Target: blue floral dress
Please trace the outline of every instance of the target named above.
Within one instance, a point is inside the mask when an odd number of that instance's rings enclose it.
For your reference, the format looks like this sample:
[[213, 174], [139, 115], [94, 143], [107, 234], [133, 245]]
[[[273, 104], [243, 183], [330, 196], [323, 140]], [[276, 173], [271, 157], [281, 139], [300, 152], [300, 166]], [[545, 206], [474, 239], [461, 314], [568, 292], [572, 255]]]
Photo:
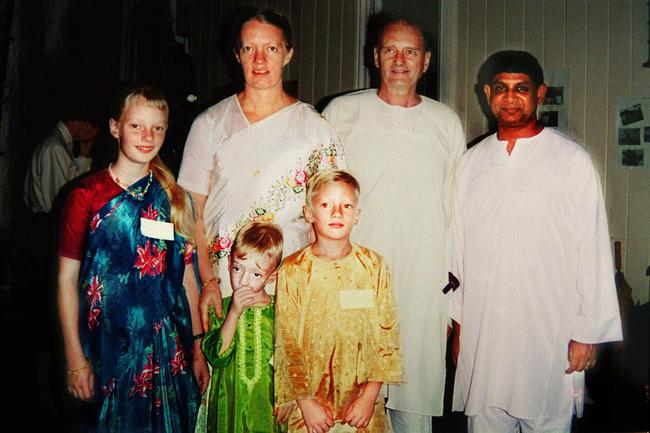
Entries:
[[85, 422], [85, 430], [101, 432], [192, 432], [201, 396], [192, 371], [192, 333], [190, 311], [183, 284], [183, 279], [186, 263], [192, 260], [192, 249], [177, 233], [173, 241], [151, 238], [141, 234], [141, 219], [170, 222], [170, 201], [155, 177], [149, 175], [111, 199], [91, 218], [86, 231], [85, 244], [79, 281], [80, 335], [82, 346], [95, 374], [95, 397], [91, 405], [91, 414]]

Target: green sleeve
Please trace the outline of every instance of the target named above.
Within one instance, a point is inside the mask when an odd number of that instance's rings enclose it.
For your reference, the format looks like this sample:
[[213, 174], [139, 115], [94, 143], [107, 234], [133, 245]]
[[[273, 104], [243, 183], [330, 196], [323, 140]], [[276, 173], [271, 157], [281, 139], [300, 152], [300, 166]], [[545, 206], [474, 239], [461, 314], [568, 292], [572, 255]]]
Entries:
[[201, 344], [201, 348], [209, 364], [214, 368], [224, 367], [230, 363], [234, 354], [234, 338], [227, 350], [220, 354], [222, 345], [221, 328], [225, 319], [232, 298], [228, 297], [223, 299], [222, 309], [223, 313], [223, 318], [218, 318], [213, 307], [209, 308], [209, 328], [202, 340]]

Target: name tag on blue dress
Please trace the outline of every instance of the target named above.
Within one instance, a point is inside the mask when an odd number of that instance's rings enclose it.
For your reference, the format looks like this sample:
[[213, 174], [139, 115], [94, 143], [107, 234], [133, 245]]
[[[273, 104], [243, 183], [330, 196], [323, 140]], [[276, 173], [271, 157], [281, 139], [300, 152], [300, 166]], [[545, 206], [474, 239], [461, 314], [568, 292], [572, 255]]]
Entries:
[[169, 222], [159, 221], [143, 218], [141, 218], [141, 231], [142, 235], [150, 238], [167, 240], [174, 241], [174, 228], [173, 224]]
[[367, 289], [363, 289], [359, 290], [343, 290], [339, 292], [339, 304], [342, 309], [359, 309], [372, 308], [375, 306], [373, 290]]

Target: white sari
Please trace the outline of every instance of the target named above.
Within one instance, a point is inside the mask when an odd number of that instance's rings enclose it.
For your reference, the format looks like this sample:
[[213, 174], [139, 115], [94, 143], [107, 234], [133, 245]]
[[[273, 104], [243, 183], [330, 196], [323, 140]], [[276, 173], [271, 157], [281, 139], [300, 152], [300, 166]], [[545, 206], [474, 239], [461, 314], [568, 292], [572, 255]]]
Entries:
[[207, 196], [203, 216], [209, 253], [214, 268], [221, 280], [222, 296], [228, 296], [232, 293], [227, 266], [230, 248], [238, 229], [248, 222], [254, 220], [273, 222], [282, 228], [284, 240], [284, 257], [308, 244], [309, 227], [302, 215], [307, 179], [322, 168], [344, 168], [343, 154], [339, 139], [326, 120], [319, 115], [312, 106], [299, 101], [254, 124], [249, 123], [242, 110], [235, 94], [202, 112], [195, 120], [189, 133], [183, 156], [178, 183], [189, 191]]

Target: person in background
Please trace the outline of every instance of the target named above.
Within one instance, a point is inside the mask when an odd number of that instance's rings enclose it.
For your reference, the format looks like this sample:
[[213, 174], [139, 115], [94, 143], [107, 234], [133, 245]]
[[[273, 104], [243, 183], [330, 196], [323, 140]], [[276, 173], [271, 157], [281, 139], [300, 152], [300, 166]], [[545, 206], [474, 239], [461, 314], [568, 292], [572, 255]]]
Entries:
[[469, 433], [536, 432], [570, 433], [573, 413], [582, 411], [580, 398], [584, 388], [584, 370], [595, 365], [597, 344], [622, 339], [607, 219], [599, 177], [590, 157], [583, 147], [554, 129], [544, 127], [537, 119], [536, 112], [546, 93], [543, 70], [535, 57], [524, 51], [501, 51], [491, 55], [481, 67], [479, 81], [497, 125], [497, 131], [467, 151], [460, 160], [455, 175], [452, 233], [452, 271], [461, 282], [452, 299], [452, 317], [460, 326], [460, 349], [454, 387], [453, 411], [466, 411]]
[[448, 181], [454, 165], [466, 147], [464, 134], [458, 116], [447, 106], [417, 93], [417, 83], [429, 67], [431, 52], [420, 27], [407, 20], [394, 18], [384, 25], [374, 51], [374, 61], [381, 78], [379, 89], [369, 89], [335, 98], [323, 112], [342, 140], [349, 169], [364, 187], [359, 201], [367, 216], [361, 220], [353, 235], [355, 241], [383, 254], [391, 268], [400, 322], [402, 348], [404, 359], [404, 384], [387, 386], [387, 407], [392, 428], [397, 433], [432, 432], [432, 416], [442, 416], [445, 384], [446, 333], [450, 323], [442, 290], [447, 281], [445, 235], [447, 227]]
[[[24, 226], [29, 228], [26, 241], [17, 247], [27, 262], [23, 265], [29, 269], [28, 273], [21, 272], [30, 293], [20, 293], [24, 304], [30, 304], [29, 314], [39, 318], [38, 332], [46, 332], [43, 342], [35, 348], [36, 375], [39, 403], [50, 417], [57, 417], [65, 410], [62, 406], [66, 392], [56, 372], [60, 365], [60, 335], [56, 332], [57, 326], [55, 289], [56, 257], [56, 230], [61, 199], [72, 181], [89, 172], [92, 161], [91, 154], [98, 130], [94, 117], [84, 108], [74, 107], [64, 114], [64, 118], [40, 140], [32, 154], [23, 184], [23, 198], [26, 208], [21, 206], [17, 211]], [[27, 322], [26, 327], [34, 326]]]
[[[98, 128], [94, 121], [88, 120], [84, 116], [78, 115], [66, 120], [59, 121], [55, 127], [34, 150], [29, 168], [24, 182], [23, 197], [26, 203], [34, 213], [49, 213], [61, 188], [67, 183], [90, 170], [92, 162], [91, 152]], [[78, 155], [75, 151], [75, 144], [78, 145]]]
[[83, 179], [68, 195], [62, 214], [59, 251], [58, 302], [66, 362], [68, 390], [76, 399], [89, 402], [81, 422], [83, 431], [120, 433], [150, 431], [175, 433], [193, 431], [201, 393], [209, 383], [209, 372], [200, 348], [201, 323], [198, 313], [198, 289], [194, 271], [193, 218], [189, 195], [178, 186], [169, 170], [157, 155], [163, 143], [168, 124], [168, 106], [163, 96], [151, 87], [133, 86], [120, 93], [119, 103], [109, 122], [111, 135], [117, 140], [119, 148], [117, 160], [105, 169]]

